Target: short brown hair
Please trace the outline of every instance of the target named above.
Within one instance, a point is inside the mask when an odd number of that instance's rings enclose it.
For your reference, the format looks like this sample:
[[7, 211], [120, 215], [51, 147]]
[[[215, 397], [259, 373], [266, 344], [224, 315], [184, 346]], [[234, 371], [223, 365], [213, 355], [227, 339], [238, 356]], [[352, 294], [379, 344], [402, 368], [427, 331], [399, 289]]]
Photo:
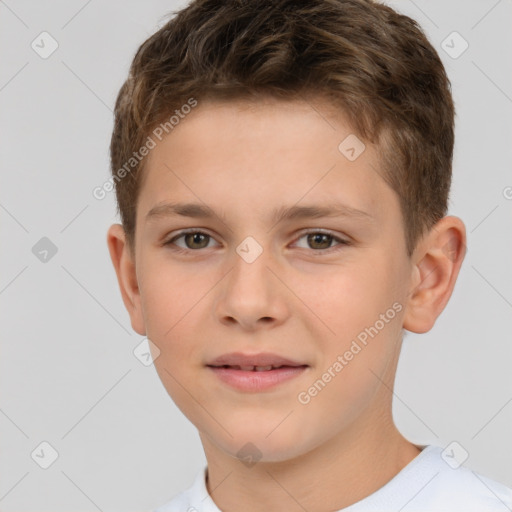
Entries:
[[399, 197], [404, 223], [406, 246], [410, 257], [419, 238], [446, 214], [451, 178], [455, 112], [451, 92], [451, 86], [439, 56], [415, 21], [383, 4], [368, 0], [194, 0], [185, 8], [176, 12], [166, 24], [140, 46], [132, 63], [128, 78], [121, 88], [115, 106], [115, 123], [111, 143], [111, 169], [115, 184], [118, 209], [130, 248], [134, 250], [136, 206], [142, 179], [143, 159], [119, 180], [118, 172], [141, 146], [154, 128], [192, 97], [198, 99], [215, 98], [231, 100], [247, 97], [269, 96], [285, 100], [294, 98], [324, 96], [346, 115], [353, 130], [364, 141], [379, 144], [382, 175]]

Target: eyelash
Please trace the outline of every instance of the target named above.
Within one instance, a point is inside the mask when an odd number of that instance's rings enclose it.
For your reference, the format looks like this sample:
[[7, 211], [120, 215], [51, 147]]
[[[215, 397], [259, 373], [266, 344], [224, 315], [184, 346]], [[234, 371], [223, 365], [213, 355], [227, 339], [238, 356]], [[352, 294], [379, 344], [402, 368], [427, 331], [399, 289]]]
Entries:
[[[344, 246], [350, 246], [352, 243], [337, 236], [333, 233], [329, 231], [325, 231], [312, 229], [303, 233], [295, 240], [297, 241], [306, 236], [312, 234], [316, 234], [327, 235], [333, 238], [331, 239], [339, 243], [335, 246], [324, 249], [311, 249], [311, 250], [315, 256], [322, 256], [326, 254], [329, 254], [334, 251], [338, 250]], [[197, 234], [202, 234], [207, 236], [213, 238], [209, 233], [193, 228], [192, 229], [182, 230], [170, 239], [162, 244], [165, 246], [169, 246], [173, 245], [172, 250], [178, 253], [184, 253], [199, 252], [203, 249], [185, 249], [175, 245], [174, 242], [180, 238], [190, 233]]]

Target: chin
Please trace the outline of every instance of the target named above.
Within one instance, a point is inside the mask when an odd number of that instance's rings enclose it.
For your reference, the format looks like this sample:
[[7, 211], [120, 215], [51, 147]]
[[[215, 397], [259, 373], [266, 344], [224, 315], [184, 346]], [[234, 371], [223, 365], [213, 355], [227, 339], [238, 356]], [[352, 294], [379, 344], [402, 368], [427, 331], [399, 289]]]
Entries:
[[280, 426], [275, 430], [276, 424], [275, 421], [270, 427], [262, 427], [261, 422], [251, 429], [244, 428], [237, 431], [233, 425], [228, 429], [234, 437], [224, 437], [219, 443], [220, 447], [231, 456], [240, 460], [241, 462], [249, 460], [248, 467], [250, 467], [251, 461], [258, 462], [283, 462], [297, 457], [308, 451], [308, 444], [314, 445], [314, 441], [304, 439], [304, 432], [298, 432], [291, 429]]

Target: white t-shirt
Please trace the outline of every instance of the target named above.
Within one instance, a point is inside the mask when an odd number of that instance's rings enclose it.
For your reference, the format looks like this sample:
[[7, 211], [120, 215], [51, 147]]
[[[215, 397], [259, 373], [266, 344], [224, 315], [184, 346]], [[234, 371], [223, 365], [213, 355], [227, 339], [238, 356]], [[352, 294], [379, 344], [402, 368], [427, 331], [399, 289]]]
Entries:
[[[443, 449], [432, 444], [424, 447], [416, 457], [385, 485], [364, 499], [337, 512], [503, 512], [512, 511], [512, 489], [498, 482], [483, 476], [463, 466], [453, 469], [441, 456]], [[221, 512], [209, 495], [205, 484], [206, 466], [199, 471], [190, 488], [176, 496], [168, 503], [158, 508], [153, 512]]]

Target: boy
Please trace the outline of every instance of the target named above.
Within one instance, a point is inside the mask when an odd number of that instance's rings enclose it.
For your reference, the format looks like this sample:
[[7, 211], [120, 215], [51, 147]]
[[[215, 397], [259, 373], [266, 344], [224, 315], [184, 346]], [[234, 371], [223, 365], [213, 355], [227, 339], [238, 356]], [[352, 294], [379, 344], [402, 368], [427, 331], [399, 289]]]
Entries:
[[450, 297], [465, 254], [465, 226], [458, 217], [446, 216], [454, 136], [454, 110], [448, 77], [438, 56], [415, 21], [371, 0], [247, 1], [194, 0], [141, 46], [117, 99], [111, 151], [113, 177], [122, 223], [109, 228], [108, 245], [133, 330], [149, 339], [157, 371], [172, 400], [198, 429], [208, 462], [191, 487], [157, 511], [351, 511], [512, 511], [512, 489], [450, 462], [451, 453], [433, 445], [415, 445], [403, 437], [393, 423], [391, 411], [393, 384], [404, 331], [429, 332]]

